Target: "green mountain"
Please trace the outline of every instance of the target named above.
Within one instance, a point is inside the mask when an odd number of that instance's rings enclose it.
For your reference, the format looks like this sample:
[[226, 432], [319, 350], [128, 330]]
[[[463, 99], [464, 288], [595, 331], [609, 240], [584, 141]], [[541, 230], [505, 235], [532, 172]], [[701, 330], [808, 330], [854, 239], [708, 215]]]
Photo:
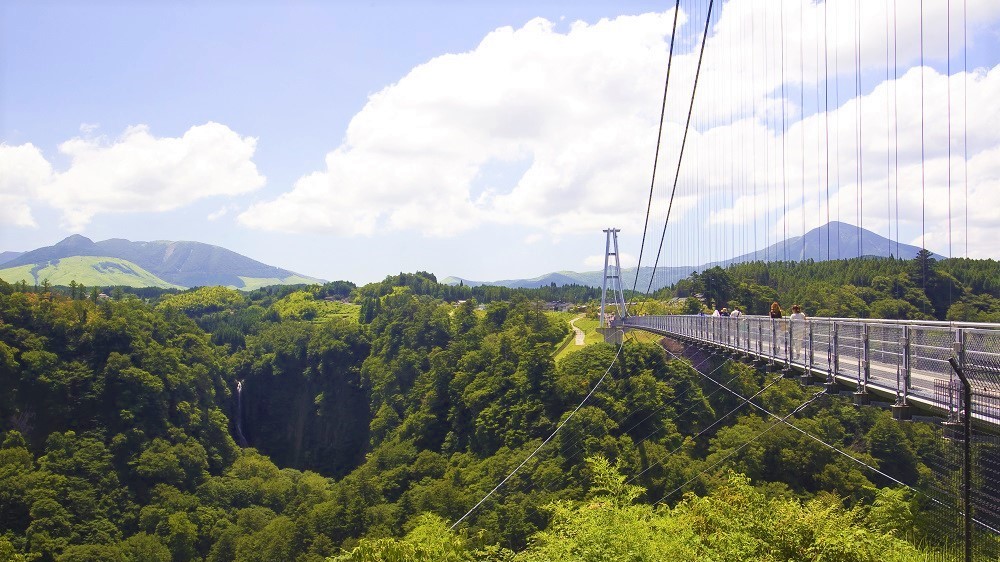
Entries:
[[[77, 274], [76, 281], [88, 285], [120, 285], [140, 287], [188, 287], [217, 285], [249, 290], [269, 285], [322, 283], [321, 280], [262, 263], [222, 247], [191, 241], [167, 241], [135, 242], [123, 239], [111, 239], [95, 243], [82, 235], [72, 235], [57, 244], [22, 253], [3, 263], [4, 269], [0, 269], [0, 278], [10, 282], [24, 280], [31, 284], [39, 283], [48, 278], [51, 284], [68, 284]], [[66, 262], [67, 258], [82, 258]], [[83, 281], [84, 276], [91, 281]]]

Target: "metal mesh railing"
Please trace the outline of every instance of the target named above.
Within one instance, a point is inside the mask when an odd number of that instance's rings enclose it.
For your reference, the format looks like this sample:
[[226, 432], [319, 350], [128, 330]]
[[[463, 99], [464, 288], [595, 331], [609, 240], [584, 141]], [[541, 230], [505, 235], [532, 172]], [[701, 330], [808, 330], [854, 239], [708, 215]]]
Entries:
[[901, 384], [902, 372], [904, 363], [903, 356], [903, 327], [898, 325], [891, 325], [869, 324], [869, 332], [868, 336], [869, 346], [869, 382], [873, 384], [893, 388]]
[[[813, 318], [801, 323], [762, 317], [718, 318], [695, 316], [649, 316], [628, 318], [625, 325], [721, 346], [775, 363], [786, 364], [814, 375], [897, 398], [894, 410], [914, 406], [931, 415], [913, 423], [931, 425], [930, 435], [937, 432], [942, 438], [923, 442], [916, 453], [927, 470], [908, 476], [907, 483], [918, 488], [918, 527], [923, 535], [914, 537], [934, 552], [931, 559], [944, 561], [973, 560], [1000, 560], [1000, 325], [949, 324], [945, 323]], [[969, 380], [972, 407], [965, 403], [964, 385], [948, 361], [953, 357]], [[969, 439], [965, 437], [965, 416], [971, 412]], [[966, 450], [972, 460], [968, 474], [965, 467]], [[968, 539], [965, 524], [968, 510], [971, 529]]]
[[[874, 392], [904, 405], [914, 403], [939, 415], [955, 416], [954, 400], [942, 400], [942, 386], [956, 379], [947, 360], [958, 353], [962, 362], [982, 366], [981, 377], [995, 388], [1000, 388], [1000, 327], [978, 328], [974, 325], [953, 325], [945, 323], [815, 318], [802, 322], [747, 315], [738, 318], [676, 315], [627, 317], [624, 326], [642, 328], [721, 346], [731, 350], [746, 353], [775, 364], [788, 365], [820, 377], [831, 375], [836, 381], [865, 391]], [[1000, 393], [979, 391], [973, 404], [973, 412], [988, 424], [1000, 427], [1000, 416], [995, 408], [987, 408], [986, 403]]]

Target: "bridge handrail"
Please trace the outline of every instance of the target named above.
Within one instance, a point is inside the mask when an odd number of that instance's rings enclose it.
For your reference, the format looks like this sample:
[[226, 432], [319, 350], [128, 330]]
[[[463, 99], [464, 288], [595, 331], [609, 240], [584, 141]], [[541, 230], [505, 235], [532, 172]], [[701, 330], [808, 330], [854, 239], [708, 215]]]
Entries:
[[[934, 326], [954, 328], [967, 328], [1000, 329], [1000, 323], [989, 323], [954, 321], [922, 320], [909, 320], [865, 318], [826, 317], [816, 316], [806, 317], [806, 320], [827, 321], [855, 323], [900, 325], [919, 326]], [[734, 319], [734, 317], [702, 315], [667, 314], [669, 315], [629, 315], [624, 318], [625, 324], [628, 324], [628, 320], [637, 318], [670, 316], [683, 317], [717, 319]], [[770, 319], [770, 316], [762, 315], [741, 314], [737, 319]], [[788, 320], [789, 316], [784, 316], [782, 320]]]
[[742, 315], [736, 318], [695, 315], [644, 315], [616, 319], [617, 326], [641, 329], [712, 345], [757, 358], [788, 369], [797, 369], [811, 377], [825, 378], [828, 383], [854, 385], [860, 394], [870, 391], [895, 399], [897, 404], [906, 405], [913, 402], [947, 414], [951, 420], [959, 415], [960, 383], [947, 360], [954, 355], [967, 373], [976, 373], [972, 411], [975, 418], [996, 428], [1000, 426], [1000, 341], [1000, 323], [984, 323], [813, 317], [798, 322], [786, 317], [779, 319], [756, 315]]

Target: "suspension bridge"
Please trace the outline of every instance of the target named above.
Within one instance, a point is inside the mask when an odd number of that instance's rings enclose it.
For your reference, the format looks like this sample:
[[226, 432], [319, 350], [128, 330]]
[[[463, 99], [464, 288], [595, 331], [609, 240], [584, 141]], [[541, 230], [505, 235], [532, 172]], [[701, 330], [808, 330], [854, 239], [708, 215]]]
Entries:
[[[826, 260], [880, 256], [901, 258], [901, 238], [924, 250], [932, 245], [942, 257], [987, 257], [990, 222], [980, 223], [969, 207], [999, 190], [995, 180], [982, 173], [986, 146], [976, 144], [983, 123], [969, 118], [969, 102], [992, 73], [968, 70], [969, 21], [982, 6], [967, 0], [787, 0], [675, 1], [644, 223], [626, 229], [642, 234], [631, 295], [644, 294], [638, 285], [644, 260], [653, 262], [644, 293], [649, 299], [658, 271], [699, 264], [727, 265], [738, 255], [755, 262]], [[884, 404], [899, 421], [930, 415], [942, 421], [950, 436], [963, 443], [965, 461], [942, 472], [942, 479], [961, 473], [965, 492], [948, 489], [930, 499], [964, 520], [964, 560], [973, 559], [973, 529], [996, 535], [1000, 512], [997, 467], [972, 472], [971, 448], [980, 442], [996, 447], [1000, 428], [1000, 324], [934, 321], [812, 317], [796, 319], [755, 316], [643, 315], [625, 297], [618, 228], [607, 228], [600, 324], [607, 340], [621, 343], [627, 331], [640, 330], [741, 359], [808, 384], [826, 385], [821, 393], [850, 393], [858, 406]], [[604, 381], [603, 376], [547, 439], [455, 525], [497, 491], [558, 433]], [[886, 250], [873, 251], [863, 236], [867, 225], [891, 242]], [[847, 241], [833, 231], [847, 221], [861, 234]], [[783, 425], [815, 398], [784, 415], [766, 413]], [[955, 537], [955, 526], [947, 521], [941, 531]], [[847, 452], [836, 449], [855, 462], [863, 462]], [[750, 396], [742, 401], [760, 410]]]
[[[787, 261], [871, 256], [864, 240], [864, 221], [878, 224], [890, 242], [888, 255], [901, 256], [899, 238], [906, 236], [924, 248], [934, 239], [947, 257], [970, 257], [969, 203], [983, 187], [969, 184], [968, 98], [968, 5], [949, 0], [863, 2], [856, 0], [754, 2], [676, 1], [656, 147], [632, 294], [636, 294], [643, 259], [654, 259], [645, 293], [648, 297], [658, 270], [669, 264], [722, 263], [739, 252], [749, 261]], [[961, 412], [959, 378], [949, 359], [973, 376], [977, 396], [971, 413], [976, 422], [1000, 429], [1000, 397], [988, 388], [1000, 388], [1000, 324], [811, 317], [801, 321], [755, 317], [641, 316], [625, 300], [617, 228], [607, 228], [600, 326], [611, 336], [618, 330], [643, 330], [745, 356], [836, 388], [851, 388], [862, 405], [873, 398], [892, 403], [895, 415], [906, 420], [914, 408], [956, 420]], [[829, 226], [808, 241], [807, 227], [836, 224], [853, 219], [859, 234], [848, 249]], [[664, 215], [659, 245], [647, 247], [658, 210]], [[666, 187], [657, 183], [657, 173], [670, 171]], [[800, 234], [797, 246], [786, 243], [793, 234]], [[680, 13], [688, 17], [687, 25], [677, 26]], [[607, 314], [608, 304], [614, 305], [615, 317]]]
[[[970, 165], [979, 147], [969, 144], [969, 82], [980, 80], [968, 70], [968, 3], [949, 0], [912, 2], [847, 0], [755, 2], [696, 2], [687, 7], [688, 24], [678, 30], [681, 1], [676, 0], [658, 132], [632, 295], [636, 295], [644, 258], [653, 262], [644, 297], [649, 298], [658, 269], [693, 264], [723, 265], [740, 261], [817, 261], [869, 256], [902, 257], [899, 239], [908, 239], [924, 252], [932, 242], [944, 257], [974, 257], [977, 232], [970, 224], [970, 203], [999, 188], [994, 182], [970, 180]], [[941, 531], [963, 546], [963, 559], [998, 556], [974, 538], [979, 531], [996, 537], [1000, 494], [996, 466], [973, 467], [973, 454], [986, 459], [997, 444], [1000, 427], [1000, 324], [850, 318], [675, 315], [643, 315], [626, 301], [617, 228], [607, 228], [600, 324], [607, 340], [621, 342], [628, 330], [641, 330], [752, 362], [808, 384], [823, 383], [826, 393], [850, 393], [858, 406], [883, 403], [897, 420], [911, 420], [917, 412], [940, 421], [944, 435], [958, 440], [963, 461], [940, 473], [943, 480], [960, 473], [961, 491], [944, 486], [927, 497], [961, 516], [961, 525], [944, 523]], [[889, 251], [873, 250], [864, 239], [866, 221], [883, 232]], [[838, 230], [845, 219], [857, 226], [859, 235], [847, 247]], [[767, 412], [782, 424], [801, 407], [783, 417]], [[662, 229], [649, 228], [662, 215]], [[974, 162], [972, 178], [982, 177]], [[666, 186], [656, 181], [667, 171]], [[729, 304], [709, 302], [713, 310]]]

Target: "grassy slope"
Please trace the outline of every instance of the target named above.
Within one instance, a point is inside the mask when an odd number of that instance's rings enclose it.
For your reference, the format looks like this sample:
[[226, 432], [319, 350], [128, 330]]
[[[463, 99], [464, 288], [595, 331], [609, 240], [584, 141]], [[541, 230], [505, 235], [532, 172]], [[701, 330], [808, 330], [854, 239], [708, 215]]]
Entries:
[[341, 318], [350, 322], [357, 323], [361, 306], [353, 303], [345, 303], [333, 301], [316, 301], [319, 306], [319, 312], [316, 321], [324, 322], [336, 317]]
[[277, 285], [287, 285], [304, 284], [308, 285], [317, 284], [323, 284], [320, 280], [308, 277], [294, 275], [284, 278], [259, 278], [239, 276], [245, 285], [241, 287], [229, 286], [232, 288], [244, 291], [250, 291], [268, 286]]
[[314, 322], [325, 322], [337, 317], [354, 323], [358, 322], [359, 313], [361, 308], [358, 304], [335, 301], [317, 300], [307, 291], [297, 291], [286, 296], [271, 306], [283, 319], [293, 319], [310, 320]]
[[32, 273], [36, 266], [27, 265], [4, 269], [0, 269], [0, 278], [10, 283], [14, 283], [24, 280], [30, 285], [40, 284], [47, 279], [51, 285], [68, 286], [72, 280], [87, 286], [116, 286], [182, 288], [165, 281], [139, 266], [127, 260], [109, 257], [76, 256], [54, 260]]
[[[581, 329], [585, 335], [584, 346], [575, 345], [575, 332], [571, 332], [567, 337], [556, 349], [554, 358], [557, 362], [572, 353], [592, 344], [605, 341], [603, 335], [595, 330], [599, 323], [597, 319], [582, 317], [575, 321], [575, 326]], [[642, 331], [629, 331], [626, 337], [629, 340], [635, 340], [647, 343], [658, 344], [662, 336]], [[568, 324], [572, 320], [580, 316], [578, 313], [548, 312], [548, 315]]]
[[[161, 279], [152, 273], [131, 261], [112, 257], [76, 256], [55, 260], [32, 273], [36, 266], [28, 265], [0, 269], [0, 279], [13, 284], [22, 280], [30, 285], [41, 284], [46, 278], [51, 285], [67, 286], [72, 281], [88, 286], [118, 286], [174, 288], [184, 288]], [[292, 284], [314, 284], [319, 281], [313, 278], [295, 275], [284, 278], [263, 278], [239, 277], [244, 283], [244, 287], [230, 287], [248, 291], [271, 285]]]
[[[597, 332], [598, 320], [584, 317], [576, 320], [575, 326], [581, 329], [585, 335], [585, 342], [583, 346], [577, 346], [575, 343], [575, 333], [573, 332], [568, 336], [568, 340], [563, 342], [558, 349], [555, 358], [557, 362], [569, 354], [581, 349], [585, 346], [604, 341], [603, 335]], [[553, 312], [548, 314], [552, 315], [568, 324], [573, 319], [580, 315], [576, 313]]]

